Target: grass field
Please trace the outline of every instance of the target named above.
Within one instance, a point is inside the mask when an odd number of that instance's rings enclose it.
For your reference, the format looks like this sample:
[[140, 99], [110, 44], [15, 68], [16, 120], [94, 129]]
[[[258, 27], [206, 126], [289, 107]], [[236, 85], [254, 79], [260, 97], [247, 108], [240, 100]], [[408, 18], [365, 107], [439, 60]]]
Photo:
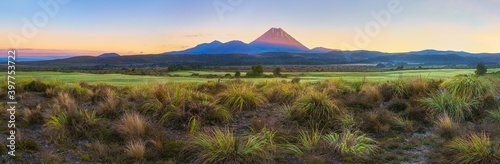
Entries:
[[[182, 77], [141, 76], [135, 75], [109, 74], [68, 73], [56, 72], [17, 72], [16, 77], [17, 79], [38, 78], [44, 80], [57, 80], [66, 83], [75, 83], [83, 80], [92, 83], [109, 83], [113, 85], [131, 85], [139, 83], [173, 82], [196, 82], [201, 83], [209, 81], [216, 81], [216, 78], [191, 77], [191, 73], [197, 73], [201, 75], [211, 74], [216, 75], [235, 74], [232, 72], [222, 72], [200, 71], [181, 71], [172, 73], [170, 75], [178, 75]], [[335, 78], [342, 78], [348, 81], [358, 81], [364, 78], [371, 81], [375, 81], [384, 82], [384, 81], [397, 79], [401, 77], [418, 77], [438, 79], [446, 78], [461, 74], [471, 74], [475, 71], [472, 69], [433, 69], [431, 70], [410, 70], [400, 71], [378, 72], [304, 72], [284, 73], [289, 75], [288, 78], [244, 78], [244, 80], [259, 81], [272, 81], [289, 80], [295, 77], [300, 77], [302, 82], [312, 82]], [[489, 69], [489, 72], [495, 72], [500, 71], [500, 67], [495, 69]], [[229, 78], [225, 78], [221, 81], [232, 80]]]

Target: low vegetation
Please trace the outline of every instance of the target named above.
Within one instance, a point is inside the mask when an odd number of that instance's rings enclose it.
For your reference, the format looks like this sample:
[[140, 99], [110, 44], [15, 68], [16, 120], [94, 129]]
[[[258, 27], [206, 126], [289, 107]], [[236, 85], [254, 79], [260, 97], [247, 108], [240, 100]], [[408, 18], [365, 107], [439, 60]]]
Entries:
[[[498, 163], [500, 159], [500, 115], [499, 98], [500, 75], [486, 74], [479, 77], [475, 75], [459, 76], [446, 79], [431, 79], [424, 77], [401, 78], [387, 81], [375, 81], [366, 79], [350, 80], [339, 78], [310, 82], [307, 78], [260, 81], [235, 79], [203, 83], [193, 82], [162, 83], [158, 82], [138, 85], [113, 85], [80, 81], [72, 83], [34, 79], [23, 79], [18, 82], [19, 110], [16, 120], [20, 133], [17, 137], [19, 157], [11, 158], [4, 155], [0, 156], [5, 163], [35, 163], [39, 161], [61, 163]], [[0, 119], [8, 120], [9, 115], [0, 113]], [[1, 129], [5, 138], [9, 131], [5, 127]], [[274, 75], [285, 76], [278, 68]], [[257, 74], [261, 68], [254, 67]], [[2, 103], [5, 109], [7, 104]]]

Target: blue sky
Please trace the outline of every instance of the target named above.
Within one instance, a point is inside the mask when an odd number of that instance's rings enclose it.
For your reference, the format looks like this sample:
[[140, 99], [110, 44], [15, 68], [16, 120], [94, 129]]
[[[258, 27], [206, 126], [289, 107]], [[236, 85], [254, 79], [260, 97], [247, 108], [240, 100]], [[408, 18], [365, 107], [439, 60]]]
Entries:
[[[46, 26], [37, 28], [39, 33], [14, 47], [9, 38], [9, 33], [22, 36], [23, 18], [31, 20], [36, 13], [45, 11], [37, 2], [48, 2], [57, 0], [2, 0], [0, 4], [0, 18], [3, 22], [0, 29], [0, 48], [18, 48], [70, 50], [77, 52], [117, 52], [125, 54], [156, 53], [184, 49], [204, 42], [240, 40], [246, 42], [250, 42], [272, 27], [280, 27], [310, 48], [319, 46], [340, 49], [364, 49], [391, 52], [411, 51], [424, 49], [459, 50], [474, 52], [500, 52], [500, 9], [500, 0], [483, 0], [479, 1], [467, 0], [393, 0], [349, 0], [318, 0], [314, 1], [296, 0], [233, 0], [241, 4], [231, 4], [229, 0], [93, 0], [71, 0], [66, 4], [59, 4], [60, 10], [54, 17], [50, 17]], [[366, 25], [377, 21], [371, 12], [389, 11], [388, 5], [396, 2], [401, 12], [391, 15], [391, 21], [387, 26], [381, 27], [377, 33], [362, 44], [356, 44], [355, 38], [360, 34], [355, 29], [365, 30]], [[220, 15], [213, 3], [226, 5], [227, 11]]]

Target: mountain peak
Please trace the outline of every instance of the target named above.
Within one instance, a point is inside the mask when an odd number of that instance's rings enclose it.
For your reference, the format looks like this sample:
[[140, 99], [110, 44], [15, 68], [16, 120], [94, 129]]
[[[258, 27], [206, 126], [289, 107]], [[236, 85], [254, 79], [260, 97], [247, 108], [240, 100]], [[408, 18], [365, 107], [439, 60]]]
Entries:
[[305, 51], [309, 49], [299, 42], [294, 38], [282, 29], [280, 28], [271, 28], [265, 33], [254, 41], [249, 44], [260, 46], [277, 46], [282, 47], [288, 49], [293, 49]]

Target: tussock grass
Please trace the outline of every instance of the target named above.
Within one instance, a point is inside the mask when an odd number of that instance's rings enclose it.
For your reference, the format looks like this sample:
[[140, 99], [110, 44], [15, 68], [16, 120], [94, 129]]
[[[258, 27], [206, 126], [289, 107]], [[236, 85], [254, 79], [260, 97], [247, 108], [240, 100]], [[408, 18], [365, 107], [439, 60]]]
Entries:
[[265, 163], [270, 162], [274, 151], [274, 148], [272, 140], [274, 136], [274, 132], [263, 132], [243, 137], [237, 137], [228, 129], [212, 128], [214, 129], [209, 129], [192, 137], [189, 143], [191, 145], [185, 150], [193, 151], [194, 154], [191, 162], [196, 163]]
[[450, 149], [454, 152], [454, 156], [453, 161], [461, 163], [480, 163], [489, 164], [500, 163], [500, 156], [499, 152], [500, 146], [491, 141], [489, 137], [485, 133], [479, 134], [474, 134], [474, 133], [463, 137], [457, 138], [450, 142], [446, 147]]
[[126, 145], [125, 151], [129, 157], [135, 160], [143, 160], [146, 152], [146, 147], [145, 143], [141, 140], [132, 140], [134, 141], [129, 141]]
[[421, 101], [430, 109], [432, 113], [442, 113], [446, 112], [449, 116], [458, 121], [464, 121], [467, 117], [471, 115], [473, 109], [477, 108], [478, 102], [471, 98], [466, 96], [453, 94], [445, 91], [441, 91], [437, 93], [430, 96], [432, 97], [422, 99]]
[[122, 111], [119, 109], [118, 108], [119, 104], [119, 100], [116, 98], [112, 96], [109, 96], [104, 98], [104, 101], [103, 101], [98, 104], [99, 108], [99, 114], [107, 118], [113, 119], [118, 118]]
[[128, 113], [124, 114], [117, 124], [116, 126], [119, 133], [123, 135], [126, 138], [140, 138], [144, 137], [149, 127], [147, 120], [141, 115], [137, 113]]
[[421, 77], [417, 77], [413, 78], [400, 78], [393, 82], [392, 82], [394, 94], [396, 94], [393, 96], [396, 96], [400, 98], [408, 99], [413, 96], [417, 96], [422, 95], [428, 91], [429, 90], [429, 86], [425, 79]]
[[38, 124], [44, 124], [44, 118], [41, 110], [41, 106], [40, 105], [36, 105], [38, 106], [34, 109], [28, 108], [24, 108], [22, 111], [23, 120], [29, 125]]
[[53, 107], [53, 113], [58, 113], [64, 111], [73, 111], [77, 110], [78, 105], [73, 97], [66, 93], [62, 92], [60, 92], [54, 100]]
[[480, 98], [484, 96], [489, 94], [494, 95], [496, 92], [496, 87], [490, 82], [487, 79], [474, 76], [458, 76], [460, 77], [455, 77], [447, 80], [442, 83], [441, 86], [451, 93], [456, 96], [459, 96], [475, 98]]
[[329, 134], [324, 137], [326, 141], [330, 144], [335, 152], [343, 156], [352, 156], [358, 158], [367, 158], [371, 154], [376, 152], [378, 148], [376, 141], [357, 131], [353, 132], [346, 130], [340, 134], [334, 133]]
[[318, 90], [323, 91], [329, 95], [335, 95], [339, 93], [352, 92], [356, 90], [352, 89], [348, 82], [341, 78], [335, 78], [333, 79], [326, 80], [319, 82], [319, 85], [315, 88]]
[[438, 135], [446, 139], [451, 139], [457, 135], [458, 135], [459, 131], [459, 129], [458, 124], [453, 121], [452, 118], [449, 117], [448, 114], [444, 113], [439, 117], [438, 117], [436, 122], [435, 120], [434, 130]]
[[299, 142], [302, 147], [307, 151], [309, 152], [313, 152], [316, 150], [317, 150], [319, 143], [320, 145], [321, 137], [321, 133], [317, 130], [319, 129], [315, 129], [311, 131], [300, 131], [299, 134]]
[[289, 104], [294, 101], [299, 94], [305, 88], [301, 87], [304, 85], [297, 84], [283, 83], [279, 83], [275, 85], [264, 91], [264, 93], [267, 99], [271, 103], [285, 104]]
[[364, 120], [361, 125], [361, 129], [366, 131], [376, 133], [380, 133], [387, 132], [397, 126], [397, 120], [398, 118], [396, 114], [388, 110], [384, 109], [376, 109], [376, 110], [368, 112], [369, 113], [364, 114], [362, 119]]
[[488, 114], [489, 112], [489, 117], [490, 117], [492, 121], [499, 123], [500, 123], [500, 108], [497, 108], [499, 109], [489, 111]]
[[293, 119], [301, 122], [305, 122], [310, 120], [314, 120], [318, 122], [325, 122], [335, 118], [336, 116], [340, 116], [346, 113], [345, 109], [339, 107], [335, 101], [329, 99], [327, 94], [325, 93], [314, 91], [310, 91], [300, 97], [294, 102], [290, 112]]
[[376, 102], [380, 102], [382, 99], [383, 98], [377, 87], [372, 85], [364, 85], [361, 90], [362, 93], [371, 101]]
[[147, 141], [152, 145], [152, 152], [149, 157], [158, 158], [166, 158], [166, 159], [178, 157], [181, 150], [181, 145], [179, 141], [168, 137], [162, 132], [157, 132], [153, 134], [151, 139]]
[[233, 85], [228, 89], [220, 94], [218, 96], [217, 102], [224, 105], [225, 106], [230, 110], [235, 111], [250, 110], [254, 110], [262, 107], [267, 101], [267, 99], [252, 86], [247, 86], [245, 85], [241, 86]]

